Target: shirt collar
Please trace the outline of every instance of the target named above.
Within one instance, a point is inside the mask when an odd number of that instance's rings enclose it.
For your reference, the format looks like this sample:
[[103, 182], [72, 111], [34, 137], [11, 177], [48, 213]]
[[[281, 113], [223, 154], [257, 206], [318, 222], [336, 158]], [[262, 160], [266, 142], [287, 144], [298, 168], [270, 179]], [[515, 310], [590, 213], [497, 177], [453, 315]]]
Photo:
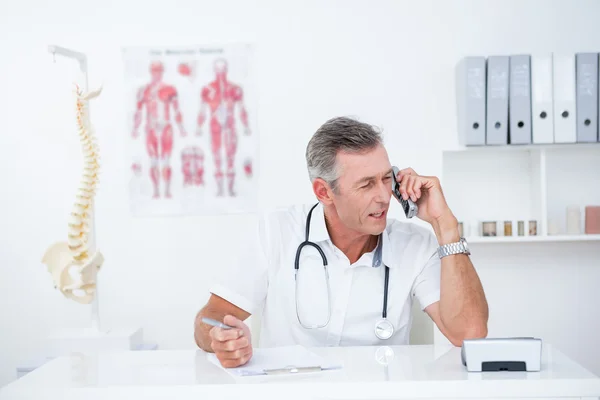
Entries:
[[[310, 223], [309, 241], [319, 244], [319, 242], [329, 241], [331, 244], [331, 240], [326, 225], [323, 206], [319, 203], [312, 212]], [[393, 253], [390, 245], [391, 244], [387, 227], [382, 233], [379, 241], [374, 253], [373, 252], [375, 261], [374, 267], [386, 265], [390, 268], [393, 268], [395, 264], [393, 257]]]
[[310, 225], [309, 240], [313, 242], [318, 244], [320, 242], [329, 240], [331, 241], [326, 225], [323, 207], [321, 203], [317, 203], [319, 204], [313, 209], [310, 221]]

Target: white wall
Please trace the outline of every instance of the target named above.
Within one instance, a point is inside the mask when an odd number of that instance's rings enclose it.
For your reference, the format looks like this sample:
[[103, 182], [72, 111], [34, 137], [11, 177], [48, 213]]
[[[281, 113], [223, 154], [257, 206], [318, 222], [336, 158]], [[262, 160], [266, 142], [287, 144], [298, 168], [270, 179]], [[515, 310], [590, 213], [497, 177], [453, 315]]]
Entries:
[[[45, 46], [54, 43], [88, 53], [92, 85], [104, 82], [105, 91], [94, 104], [92, 118], [98, 134], [104, 166], [97, 201], [97, 241], [107, 260], [101, 273], [102, 319], [110, 325], [127, 324], [143, 326], [146, 339], [164, 348], [193, 348], [192, 325], [194, 314], [206, 299], [210, 271], [227, 262], [228, 250], [245, 237], [255, 220], [251, 215], [134, 219], [129, 215], [127, 129], [123, 111], [121, 45], [194, 44], [249, 41], [257, 44], [258, 103], [250, 112], [257, 112], [261, 143], [260, 205], [266, 207], [313, 201], [302, 158], [307, 139], [322, 122], [335, 115], [350, 113], [384, 128], [391, 158], [424, 174], [441, 174], [441, 149], [455, 143], [454, 65], [462, 55], [547, 51], [600, 50], [599, 3], [595, 1], [438, 1], [248, 2], [212, 1], [134, 2], [57, 0], [49, 3], [39, 0], [0, 4], [0, 122], [0, 180], [3, 188], [0, 203], [0, 386], [15, 378], [15, 366], [35, 354], [49, 330], [62, 326], [85, 326], [89, 310], [65, 299], [52, 289], [51, 278], [39, 260], [49, 244], [66, 236], [66, 220], [73, 198], [79, 150], [72, 132], [72, 110], [64, 60], [53, 64]], [[474, 258], [489, 298], [491, 312], [490, 335], [540, 335], [600, 375], [599, 317], [600, 247], [596, 242], [577, 244], [474, 245]]]

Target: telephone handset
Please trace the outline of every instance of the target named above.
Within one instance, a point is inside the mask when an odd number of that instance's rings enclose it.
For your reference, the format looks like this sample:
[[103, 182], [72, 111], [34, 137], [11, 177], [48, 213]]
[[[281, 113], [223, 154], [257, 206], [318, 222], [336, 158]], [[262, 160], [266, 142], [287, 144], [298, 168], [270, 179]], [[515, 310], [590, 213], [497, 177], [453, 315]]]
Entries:
[[418, 211], [418, 206], [409, 198], [408, 200], [404, 200], [399, 190], [400, 184], [398, 183], [396, 178], [399, 172], [399, 168], [393, 165], [392, 193], [394, 196], [400, 203], [404, 211], [407, 218], [409, 219], [417, 215]]

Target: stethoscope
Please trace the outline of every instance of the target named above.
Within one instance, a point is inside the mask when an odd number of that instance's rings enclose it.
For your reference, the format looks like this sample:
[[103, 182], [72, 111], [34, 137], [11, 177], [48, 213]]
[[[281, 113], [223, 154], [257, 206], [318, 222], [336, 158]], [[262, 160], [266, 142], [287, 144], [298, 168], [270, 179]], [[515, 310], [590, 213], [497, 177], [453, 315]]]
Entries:
[[[310, 224], [312, 213], [316, 206], [321, 203], [316, 203], [310, 210], [306, 219], [305, 240], [298, 246], [295, 259], [296, 311], [298, 321], [303, 328], [310, 329], [322, 328], [328, 325], [331, 315], [331, 295], [329, 281], [329, 277], [327, 269], [328, 262], [326, 257], [320, 246], [310, 241], [309, 240]], [[328, 305], [328, 315], [325, 324], [306, 325], [301, 321], [298, 310], [298, 281], [297, 276], [299, 269], [299, 263], [301, 250], [306, 246], [312, 246], [318, 251], [322, 259], [327, 283]], [[388, 339], [394, 334], [394, 326], [387, 318], [387, 305], [389, 274], [389, 267], [385, 265], [384, 295], [383, 302], [382, 318], [377, 321], [374, 329], [376, 337], [380, 339]], [[375, 251], [373, 259], [373, 266], [377, 266], [381, 264], [382, 245], [382, 241], [380, 237], [379, 243]]]

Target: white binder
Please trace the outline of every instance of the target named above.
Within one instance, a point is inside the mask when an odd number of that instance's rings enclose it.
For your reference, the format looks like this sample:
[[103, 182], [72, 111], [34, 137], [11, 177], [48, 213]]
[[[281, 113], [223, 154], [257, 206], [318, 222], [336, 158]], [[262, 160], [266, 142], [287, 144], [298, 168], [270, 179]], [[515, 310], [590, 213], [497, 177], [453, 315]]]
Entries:
[[553, 99], [553, 64], [552, 53], [546, 54], [533, 54], [531, 58], [531, 77], [532, 109], [532, 139], [534, 144], [546, 144], [554, 142], [554, 122]]
[[504, 145], [508, 144], [508, 133], [509, 91], [509, 56], [489, 56], [487, 60], [487, 98], [486, 135], [486, 145]]
[[512, 55], [510, 58], [510, 76], [509, 99], [509, 144], [530, 144], [532, 140], [531, 93], [531, 59], [530, 55]]
[[575, 56], [573, 53], [553, 53], [553, 77], [554, 99], [554, 143], [576, 143], [576, 102], [575, 98], [576, 88], [576, 79]]
[[598, 53], [577, 53], [575, 58], [576, 62], [576, 142], [598, 142]]
[[458, 137], [460, 144], [464, 146], [472, 146], [485, 145], [486, 113], [486, 64], [485, 57], [479, 56], [464, 57], [458, 64], [456, 68], [457, 119]]

